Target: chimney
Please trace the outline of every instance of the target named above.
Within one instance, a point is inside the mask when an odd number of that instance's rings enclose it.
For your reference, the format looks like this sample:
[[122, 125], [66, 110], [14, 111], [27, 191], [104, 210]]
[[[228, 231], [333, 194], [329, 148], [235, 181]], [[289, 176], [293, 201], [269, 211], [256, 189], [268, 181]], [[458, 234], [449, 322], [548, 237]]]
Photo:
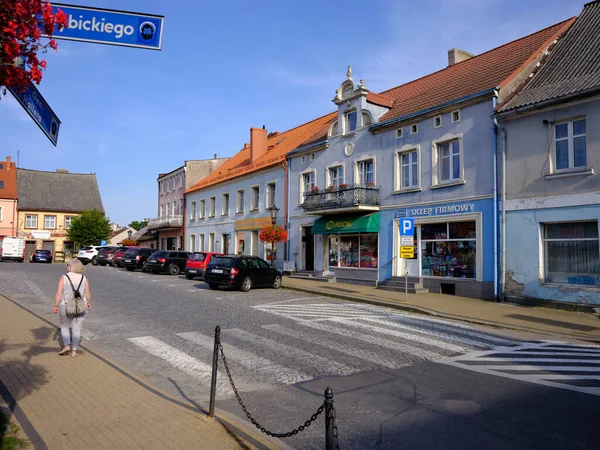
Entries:
[[63, 173], [68, 174], [69, 172], [69, 170], [65, 169], [59, 169], [61, 168], [55, 170], [57, 171], [55, 172], [59, 173]]
[[257, 128], [250, 128], [250, 148], [251, 164], [261, 157], [267, 150], [267, 137], [268, 131], [264, 128], [261, 129]]
[[12, 157], [8, 156], [6, 158], [6, 169], [7, 171], [11, 170], [11, 158]]
[[214, 158], [216, 161], [217, 157], [217, 155], [215, 152], [213, 160]]
[[467, 60], [474, 56], [474, 55], [463, 50], [455, 48], [448, 50], [448, 67], [460, 62]]

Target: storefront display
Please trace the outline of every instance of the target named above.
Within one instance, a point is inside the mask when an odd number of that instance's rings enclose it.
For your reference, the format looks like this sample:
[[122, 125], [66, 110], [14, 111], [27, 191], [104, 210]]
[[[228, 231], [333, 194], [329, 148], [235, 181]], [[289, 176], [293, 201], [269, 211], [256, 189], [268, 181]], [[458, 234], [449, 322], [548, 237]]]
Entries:
[[421, 225], [422, 276], [470, 278], [468, 279], [476, 279], [476, 256], [477, 252], [476, 229], [475, 221], [457, 222], [430, 224]]
[[375, 233], [366, 233], [358, 235], [343, 235], [329, 236], [329, 266], [332, 267], [373, 268], [378, 268], [378, 235]]

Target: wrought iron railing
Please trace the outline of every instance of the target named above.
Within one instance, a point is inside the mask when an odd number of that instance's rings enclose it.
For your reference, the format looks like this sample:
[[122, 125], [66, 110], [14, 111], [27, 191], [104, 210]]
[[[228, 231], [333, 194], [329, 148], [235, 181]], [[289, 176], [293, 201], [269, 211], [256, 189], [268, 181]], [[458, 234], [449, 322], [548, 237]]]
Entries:
[[171, 215], [173, 216], [168, 216], [151, 219], [148, 222], [147, 229], [157, 229], [169, 227], [183, 227], [183, 215]]
[[329, 209], [348, 208], [360, 206], [380, 206], [380, 192], [379, 188], [363, 186], [356, 186], [347, 188], [329, 189], [323, 191], [304, 193], [304, 201], [301, 205], [305, 211], [312, 211]]

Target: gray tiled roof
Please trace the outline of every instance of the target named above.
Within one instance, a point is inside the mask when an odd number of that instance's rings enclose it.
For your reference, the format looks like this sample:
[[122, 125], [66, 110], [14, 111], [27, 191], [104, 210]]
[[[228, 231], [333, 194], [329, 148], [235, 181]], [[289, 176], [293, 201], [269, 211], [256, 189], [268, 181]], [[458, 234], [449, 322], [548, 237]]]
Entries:
[[81, 174], [58, 172], [49, 172], [17, 168], [18, 210], [35, 211], [50, 211], [79, 213], [85, 210], [91, 210], [95, 208], [103, 212], [104, 210], [95, 174]]
[[579, 93], [600, 86], [600, 1], [596, 0], [585, 5], [581, 14], [552, 51], [538, 72], [524, 88], [501, 108], [500, 113], [554, 99], [558, 100], [562, 97]]

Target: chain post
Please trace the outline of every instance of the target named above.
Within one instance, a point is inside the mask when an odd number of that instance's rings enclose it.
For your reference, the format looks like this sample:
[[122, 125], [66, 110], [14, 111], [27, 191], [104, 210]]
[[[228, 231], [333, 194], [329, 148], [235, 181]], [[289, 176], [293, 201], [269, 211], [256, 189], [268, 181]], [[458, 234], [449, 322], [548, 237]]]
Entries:
[[213, 356], [212, 373], [211, 384], [210, 397], [209, 412], [208, 417], [214, 417], [214, 411], [216, 391], [217, 379], [217, 373], [219, 353], [220, 335], [220, 326], [216, 326], [215, 331], [214, 347]]
[[334, 423], [332, 419], [333, 401], [334, 394], [331, 388], [328, 385], [324, 392], [325, 402], [324, 400], [325, 410], [325, 417], [326, 439], [326, 450], [334, 450]]

